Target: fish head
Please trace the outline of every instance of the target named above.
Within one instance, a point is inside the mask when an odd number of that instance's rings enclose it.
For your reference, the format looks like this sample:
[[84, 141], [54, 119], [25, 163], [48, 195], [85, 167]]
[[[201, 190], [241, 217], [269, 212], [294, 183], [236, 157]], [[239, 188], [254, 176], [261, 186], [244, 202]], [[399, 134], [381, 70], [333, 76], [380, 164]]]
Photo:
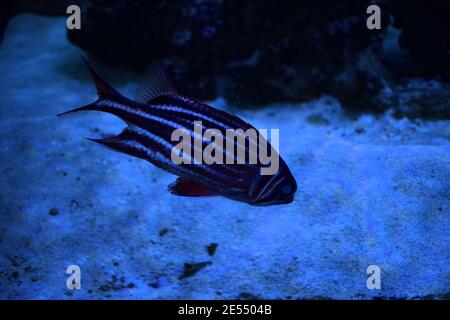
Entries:
[[297, 183], [291, 172], [286, 166], [283, 170], [279, 170], [278, 173], [273, 176], [261, 176], [258, 180], [252, 199], [249, 203], [255, 206], [265, 206], [287, 204], [293, 202], [295, 194], [297, 190]]

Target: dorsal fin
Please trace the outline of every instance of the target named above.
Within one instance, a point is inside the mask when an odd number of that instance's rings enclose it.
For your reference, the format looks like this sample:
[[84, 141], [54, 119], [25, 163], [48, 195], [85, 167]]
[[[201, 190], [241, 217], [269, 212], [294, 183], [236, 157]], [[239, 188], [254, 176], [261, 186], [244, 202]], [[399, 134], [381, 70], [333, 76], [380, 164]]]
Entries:
[[177, 95], [178, 93], [171, 81], [169, 76], [160, 62], [153, 62], [147, 69], [144, 73], [143, 80], [141, 84], [136, 93], [136, 101], [143, 103], [147, 103], [153, 99], [162, 95], [169, 94], [173, 94]]

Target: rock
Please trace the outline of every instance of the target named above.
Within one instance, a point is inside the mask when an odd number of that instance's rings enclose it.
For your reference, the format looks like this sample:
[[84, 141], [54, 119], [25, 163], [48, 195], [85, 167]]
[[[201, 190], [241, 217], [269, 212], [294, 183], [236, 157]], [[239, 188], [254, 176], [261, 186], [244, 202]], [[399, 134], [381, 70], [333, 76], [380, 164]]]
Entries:
[[182, 279], [194, 276], [196, 273], [207, 266], [211, 265], [213, 263], [210, 261], [205, 261], [207, 262], [191, 263], [185, 263], [184, 266], [183, 273], [180, 275], [179, 279], [182, 280]]
[[[322, 4], [314, 1], [277, 3], [273, 2], [256, 2], [244, 3], [240, 1], [185, 0], [176, 2], [123, 0], [112, 3], [99, 0], [90, 0], [83, 13], [83, 29], [68, 32], [69, 39], [98, 59], [116, 65], [142, 69], [155, 59], [164, 59], [180, 91], [203, 100], [214, 99], [222, 92], [231, 103], [242, 105], [265, 105], [275, 101], [297, 101], [316, 97], [335, 85], [333, 78], [351, 64], [360, 52], [381, 39], [380, 32], [366, 30], [366, 9], [370, 1], [347, 2]], [[362, 80], [360, 88], [371, 83]]]
[[207, 249], [208, 255], [213, 256], [215, 253], [217, 249], [218, 245], [217, 243], [210, 243], [207, 247]]
[[54, 216], [58, 215], [59, 214], [59, 210], [56, 208], [52, 208], [51, 210], [50, 208], [49, 215]]
[[169, 230], [166, 228], [162, 229], [159, 231], [159, 236], [162, 237], [166, 235]]
[[0, 12], [0, 43], [3, 39], [3, 37], [4, 31], [7, 25], [9, 20], [19, 11], [17, 1], [11, 0], [7, 1], [4, 1], [6, 2], [2, 5], [2, 9]]
[[439, 119], [450, 119], [450, 85], [442, 82], [430, 80], [431, 81], [417, 80], [419, 79], [410, 81], [403, 85], [398, 87], [396, 91], [399, 100], [396, 112], [398, 117], [406, 116], [412, 118]]
[[66, 12], [67, 8], [71, 5], [77, 5], [82, 9], [86, 4], [87, 0], [42, 0], [38, 1], [32, 0], [21, 0], [16, 2], [18, 3], [19, 11], [22, 12], [35, 13], [35, 14], [55, 16], [67, 16]]
[[60, 15], [58, 16], [66, 15], [66, 10], [69, 5], [76, 5], [83, 6], [86, 1], [84, 0], [42, 0], [38, 1], [32, 0], [5, 0], [2, 4], [2, 9], [0, 12], [0, 43], [3, 38], [3, 33], [6, 26], [8, 22], [12, 17], [21, 12], [27, 12], [40, 14], [45, 15]]
[[307, 122], [313, 125], [320, 126], [325, 126], [329, 125], [329, 121], [320, 114], [315, 113], [308, 116], [306, 119]]
[[83, 11], [82, 21], [83, 25], [81, 30], [68, 31], [69, 40], [86, 50], [96, 58], [121, 66], [136, 68], [141, 70], [153, 61], [170, 58], [170, 70], [177, 86], [182, 90], [203, 99], [209, 99], [216, 96], [215, 87], [217, 68], [221, 62], [219, 56], [223, 48], [219, 37], [221, 1], [192, 0], [183, 0], [174, 2], [166, 1], [137, 1], [125, 0], [115, 1], [113, 5], [109, 1], [91, 0]]
[[261, 299], [257, 296], [253, 294], [245, 292], [241, 292], [238, 297], [239, 300], [258, 300]]
[[431, 4], [424, 0], [411, 2], [401, 1], [391, 1], [388, 6], [393, 14], [394, 25], [401, 30], [400, 39], [400, 46], [408, 52], [408, 58], [407, 65], [409, 66], [407, 75], [411, 77], [422, 77], [450, 82], [450, 33], [447, 31], [450, 30], [450, 6], [448, 1], [444, 0], [439, 0], [435, 1]]
[[340, 74], [336, 76], [333, 83], [329, 89], [330, 94], [334, 95], [348, 109], [359, 112], [372, 112], [379, 113], [384, 111], [396, 104], [395, 95], [392, 94], [392, 88], [395, 84], [391, 74], [386, 68], [380, 59], [377, 47], [371, 47], [360, 52], [355, 58], [355, 63], [349, 64]]
[[[19, 2], [10, 1], [0, 15], [0, 36], [8, 20], [18, 12], [31, 12], [50, 15], [66, 15], [65, 10], [69, 4], [78, 4], [82, 9], [82, 30], [68, 30], [69, 39], [97, 59], [112, 66], [130, 68], [141, 71], [154, 60], [163, 60], [180, 91], [201, 100], [212, 100], [222, 95], [234, 105], [247, 107], [265, 105], [275, 102], [297, 102], [317, 98], [324, 92], [334, 95], [347, 108], [357, 112], [368, 111], [380, 113], [392, 107], [405, 111], [401, 99], [392, 92], [402, 78], [419, 77], [450, 83], [450, 39], [448, 34], [450, 9], [446, 0], [438, 0], [432, 6], [420, 1], [411, 4], [407, 2], [377, 1], [382, 11], [382, 31], [368, 30], [365, 26], [367, 17], [366, 10], [371, 1], [346, 1], [325, 4], [313, 1], [302, 1], [281, 3], [269, 2], [244, 3], [236, 0], [195, 0], [165, 1], [121, 0], [116, 1], [92, 0], [64, 1], [48, 0], [40, 1], [24, 0]], [[381, 49], [385, 46], [389, 31], [394, 29], [398, 33], [400, 46], [405, 53], [391, 61]]]

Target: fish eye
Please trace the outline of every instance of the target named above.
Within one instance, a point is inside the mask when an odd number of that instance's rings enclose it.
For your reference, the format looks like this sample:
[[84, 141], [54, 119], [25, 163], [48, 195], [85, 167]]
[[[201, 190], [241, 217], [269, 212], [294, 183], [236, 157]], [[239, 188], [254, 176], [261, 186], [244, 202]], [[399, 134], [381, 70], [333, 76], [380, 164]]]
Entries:
[[286, 195], [291, 193], [293, 189], [291, 185], [289, 184], [285, 184], [287, 185], [282, 186], [281, 191], [280, 189], [281, 194]]

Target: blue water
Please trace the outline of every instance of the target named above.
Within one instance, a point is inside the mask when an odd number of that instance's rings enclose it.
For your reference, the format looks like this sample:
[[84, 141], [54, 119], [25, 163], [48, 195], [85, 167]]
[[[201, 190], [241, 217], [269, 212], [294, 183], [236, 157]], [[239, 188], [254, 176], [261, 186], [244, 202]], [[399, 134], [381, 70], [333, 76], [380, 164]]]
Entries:
[[[112, 116], [93, 112], [59, 119], [56, 114], [95, 100], [96, 93], [83, 64], [65, 37], [65, 19], [23, 14], [10, 21], [0, 48], [1, 92], [1, 153], [0, 299], [208, 299], [257, 298], [302, 299], [325, 297], [348, 299], [382, 297], [406, 298], [431, 296], [445, 299], [450, 291], [450, 141], [449, 121], [394, 119], [389, 112], [379, 117], [368, 114], [348, 118], [337, 100], [327, 95], [313, 101], [271, 106], [250, 111], [229, 106], [222, 98], [212, 102], [214, 106], [231, 111], [259, 128], [280, 128], [281, 153], [297, 180], [299, 186], [295, 201], [289, 205], [274, 207], [253, 207], [220, 197], [188, 198], [172, 196], [165, 188], [176, 178], [144, 161], [110, 151], [83, 139], [119, 133], [124, 124]], [[99, 70], [123, 94], [132, 96], [138, 75], [118, 69], [113, 70], [100, 65]], [[75, 264], [81, 269], [81, 289], [68, 290], [66, 268]], [[370, 265], [378, 265], [381, 272], [381, 289], [367, 289], [367, 269]], [[213, 243], [218, 244], [215, 253], [210, 255], [206, 247]]]

